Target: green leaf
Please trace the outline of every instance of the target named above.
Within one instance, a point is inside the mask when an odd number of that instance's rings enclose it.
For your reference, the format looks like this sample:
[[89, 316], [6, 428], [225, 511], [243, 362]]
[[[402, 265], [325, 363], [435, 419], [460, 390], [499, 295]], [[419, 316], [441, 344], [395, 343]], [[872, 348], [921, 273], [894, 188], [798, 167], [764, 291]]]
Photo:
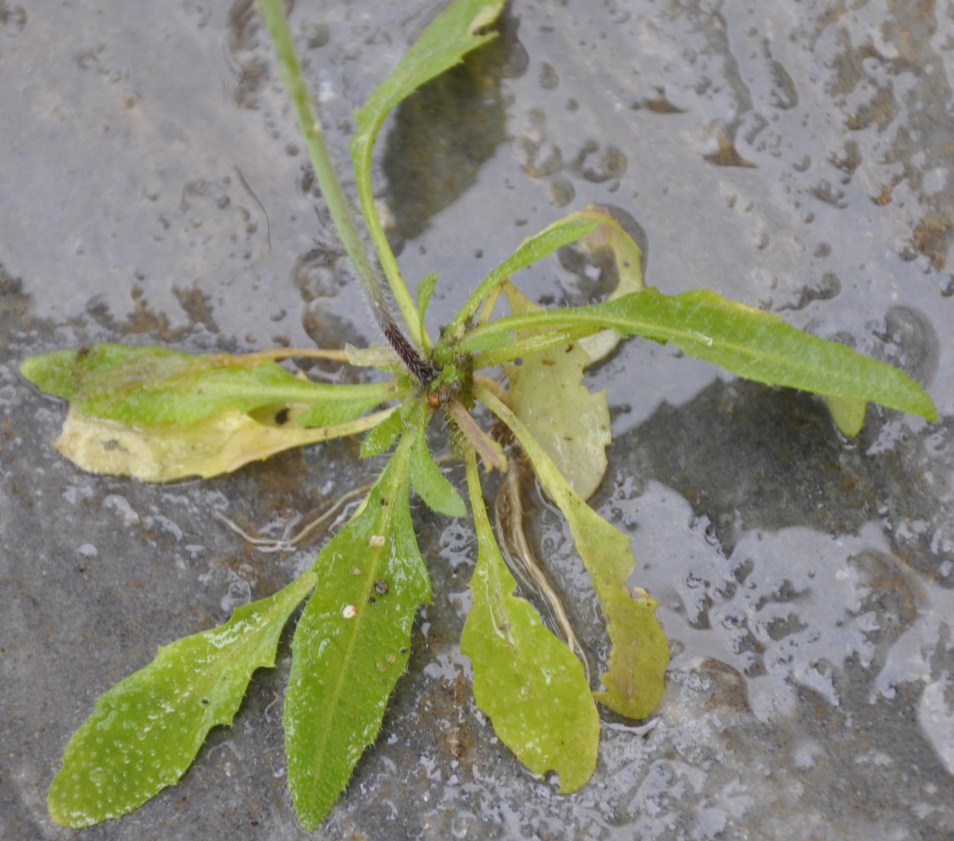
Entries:
[[369, 458], [383, 454], [391, 449], [405, 427], [403, 413], [400, 409], [391, 413], [384, 421], [370, 429], [362, 441], [360, 452], [361, 458]]
[[160, 648], [154, 661], [116, 685], [98, 699], [92, 714], [74, 734], [66, 748], [61, 769], [53, 781], [47, 798], [50, 815], [57, 824], [76, 828], [89, 826], [131, 812], [164, 788], [177, 782], [190, 766], [212, 726], [230, 725], [241, 703], [254, 670], [273, 666], [280, 634], [289, 617], [314, 584], [315, 576], [310, 571], [271, 597], [237, 608], [228, 623]]
[[391, 384], [341, 385], [313, 382], [291, 374], [276, 363], [253, 354], [244, 357], [225, 354], [191, 354], [156, 346], [130, 346], [106, 343], [82, 349], [57, 351], [26, 360], [20, 367], [24, 376], [46, 393], [68, 400], [72, 407], [84, 415], [144, 428], [172, 424], [187, 426], [229, 410], [245, 413], [269, 411], [279, 424], [284, 410], [298, 409], [297, 426], [325, 426], [348, 421], [389, 398], [393, 392]]
[[529, 459], [543, 487], [566, 517], [578, 551], [590, 575], [607, 623], [607, 629], [612, 645], [607, 671], [602, 677], [604, 688], [596, 697], [609, 708], [630, 718], [644, 718], [653, 712], [662, 696], [665, 674], [669, 659], [668, 643], [656, 613], [657, 602], [642, 590], [628, 591], [628, 580], [635, 566], [629, 538], [595, 513], [574, 490], [560, 473], [556, 465], [522, 422], [491, 392], [478, 384], [475, 393], [512, 431]]
[[466, 513], [466, 507], [459, 493], [447, 478], [433, 458], [427, 443], [427, 418], [432, 414], [421, 406], [422, 416], [417, 424], [417, 432], [411, 456], [410, 473], [412, 485], [423, 501], [433, 510], [451, 517], [463, 517]]
[[435, 273], [430, 273], [421, 280], [417, 290], [417, 296], [419, 320], [419, 328], [421, 336], [426, 335], [425, 322], [427, 310], [439, 279], [439, 275]]
[[[583, 370], [594, 361], [578, 341], [548, 349], [525, 357], [521, 364], [506, 364], [505, 371], [508, 377], [511, 407], [550, 456], [576, 492], [585, 500], [599, 487], [607, 466], [605, 449], [611, 442], [610, 419], [605, 389], [594, 394], [582, 384]], [[514, 314], [542, 311], [509, 283], [503, 286]], [[526, 338], [533, 330], [517, 331], [517, 341]]]
[[[465, 324], [483, 307], [479, 321], [486, 322], [502, 286], [516, 272], [577, 241], [586, 249], [594, 252], [608, 247], [613, 255], [618, 277], [618, 283], [610, 298], [643, 289], [640, 248], [608, 212], [592, 203], [583, 210], [564, 217], [537, 234], [525, 240], [511, 257], [492, 270], [473, 292], [444, 332], [447, 342], [459, 340], [463, 333]], [[606, 355], [615, 345], [617, 338], [599, 340], [594, 338], [587, 349], [594, 362]]]
[[588, 781], [596, 766], [600, 727], [599, 718], [582, 665], [573, 652], [547, 629], [535, 607], [513, 594], [516, 584], [496, 544], [482, 497], [474, 449], [467, 447], [467, 476], [478, 541], [478, 559], [470, 585], [474, 600], [461, 639], [461, 651], [472, 660], [474, 671], [474, 694], [479, 707], [489, 716], [499, 737], [534, 774], [542, 775], [551, 770], [559, 772], [562, 792], [574, 792]]
[[417, 545], [409, 507], [409, 462], [417, 430], [407, 430], [393, 457], [357, 514], [320, 553], [313, 568], [317, 579], [315, 591], [300, 618], [292, 644], [293, 658], [284, 710], [284, 719], [290, 790], [302, 825], [311, 830], [320, 824], [347, 783], [360, 756], [377, 735], [389, 696], [409, 657], [411, 628], [418, 607], [430, 599], [430, 582]]
[[638, 335], [658, 341], [674, 343], [691, 356], [717, 363], [733, 373], [758, 382], [796, 388], [830, 397], [873, 402], [937, 421], [937, 409], [927, 392], [903, 372], [887, 364], [862, 356], [841, 344], [816, 337], [792, 327], [776, 315], [725, 299], [707, 289], [667, 297], [652, 287], [639, 292], [597, 305], [507, 317], [474, 330], [460, 342], [461, 350], [476, 351], [486, 339], [495, 345], [498, 333], [531, 328], [554, 328], [554, 343], [566, 340], [561, 331], [569, 328], [576, 331], [612, 328], [622, 335]]
[[858, 435], [863, 427], [867, 406], [866, 401], [839, 397], [827, 397], [826, 402], [832, 417], [838, 429], [846, 436], [850, 438]]
[[290, 374], [274, 362], [254, 353], [244, 357], [221, 354], [194, 355], [158, 347], [137, 347], [101, 343], [86, 349], [59, 351], [28, 359], [20, 366], [24, 375], [45, 392], [70, 401], [70, 408], [56, 448], [77, 465], [91, 472], [133, 476], [144, 481], [161, 482], [197, 475], [206, 479], [287, 449], [365, 431], [385, 419], [391, 410], [359, 418], [364, 411], [400, 393], [395, 382], [364, 385], [334, 385], [312, 382]]
[[422, 347], [426, 344], [421, 317], [416, 311], [380, 222], [371, 183], [371, 166], [373, 145], [385, 118], [403, 100], [424, 84], [460, 62], [466, 54], [496, 37], [496, 33], [488, 31], [502, 11], [505, 0], [455, 0], [436, 16], [414, 43], [391, 74], [373, 93], [365, 105], [355, 114], [356, 132], [350, 143], [360, 204], [373, 242], [399, 308], [415, 342]]
[[495, 301], [497, 293], [505, 282], [516, 272], [543, 259], [562, 248], [579, 240], [596, 230], [598, 223], [591, 221], [581, 221], [574, 215], [558, 221], [537, 234], [526, 239], [510, 257], [491, 271], [474, 291], [455, 316], [444, 335], [450, 338], [459, 338], [466, 322], [474, 316], [485, 300]]
[[401, 59], [398, 65], [356, 114], [356, 131], [350, 145], [358, 179], [370, 178], [370, 170], [365, 161], [370, 157], [370, 150], [385, 118], [402, 101], [427, 82], [459, 63], [464, 55], [496, 37], [496, 33], [487, 30], [496, 20], [504, 5], [504, 0], [455, 0], [436, 16]]

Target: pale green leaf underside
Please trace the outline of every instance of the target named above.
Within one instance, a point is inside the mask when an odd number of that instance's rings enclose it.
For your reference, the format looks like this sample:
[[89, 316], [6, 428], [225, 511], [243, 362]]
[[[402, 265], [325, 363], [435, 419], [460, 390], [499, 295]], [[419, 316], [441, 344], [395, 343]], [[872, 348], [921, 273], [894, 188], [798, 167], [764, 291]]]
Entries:
[[936, 420], [938, 412], [927, 392], [903, 372], [887, 364], [862, 356], [846, 346], [801, 332], [773, 314], [728, 300], [711, 291], [700, 290], [667, 297], [652, 287], [603, 304], [505, 318], [474, 331], [461, 342], [463, 349], [478, 350], [483, 342], [494, 345], [499, 333], [529, 328], [614, 329], [622, 335], [635, 335], [675, 344], [691, 356], [711, 361], [738, 375], [767, 384], [792, 387], [826, 396], [867, 401]]
[[188, 426], [166, 425], [144, 429], [84, 415], [71, 408], [55, 445], [60, 453], [82, 469], [99, 474], [130, 476], [146, 482], [166, 482], [192, 476], [208, 478], [233, 471], [249, 463], [266, 459], [284, 450], [322, 442], [362, 432], [387, 419], [396, 410], [388, 409], [344, 423], [330, 426], [300, 428], [291, 423], [280, 426], [259, 423], [254, 417], [234, 410], [223, 410]]
[[293, 658], [284, 710], [284, 720], [290, 791], [302, 825], [312, 830], [322, 822], [347, 783], [360, 756], [377, 735], [391, 690], [407, 666], [411, 628], [418, 607], [431, 599], [429, 579], [417, 546], [409, 505], [409, 459], [417, 430], [409, 429], [358, 514], [341, 530], [319, 555], [313, 569], [317, 579], [315, 591], [300, 618], [292, 644]]
[[[547, 452], [578, 494], [586, 500], [599, 486], [607, 466], [605, 450], [611, 441], [609, 410], [605, 390], [594, 394], [582, 383], [583, 371], [593, 361], [588, 352], [577, 342], [548, 349], [525, 358], [521, 364], [509, 364], [505, 366], [513, 410]], [[514, 314], [542, 311], [509, 283], [504, 288]], [[532, 330], [517, 331], [518, 340], [532, 334]]]
[[833, 420], [840, 431], [847, 437], [853, 437], [859, 434], [863, 426], [867, 407], [866, 401], [856, 399], [836, 397], [827, 397], [826, 401]]
[[668, 641], [656, 616], [657, 603], [641, 591], [630, 593], [627, 582], [636, 564], [629, 539], [591, 509], [560, 473], [556, 465], [519, 419], [488, 390], [478, 385], [477, 395], [513, 432], [530, 461], [543, 487], [566, 517], [578, 552], [590, 575], [607, 623], [607, 629], [612, 645], [607, 671], [602, 677], [605, 690], [597, 695], [598, 699], [612, 710], [631, 718], [644, 718], [653, 712], [662, 696], [665, 674], [669, 659]]
[[64, 755], [62, 768], [54, 779], [48, 794], [48, 811], [57, 824], [78, 828], [115, 818], [134, 810], [165, 787], [176, 783], [192, 763], [212, 726], [230, 724], [242, 701], [254, 670], [273, 666], [279, 637], [287, 619], [315, 583], [310, 572], [270, 597], [238, 608], [227, 624], [162, 647], [152, 663], [120, 682], [98, 699], [92, 714], [71, 738]]
[[461, 640], [461, 651], [472, 660], [474, 672], [474, 693], [478, 706], [490, 717], [497, 735], [531, 771], [539, 775], [552, 771], [559, 772], [562, 792], [573, 792], [587, 782], [596, 767], [600, 727], [599, 718], [582, 664], [566, 645], [547, 629], [537, 611], [529, 602], [514, 595], [515, 582], [498, 549], [484, 506], [473, 448], [467, 452], [468, 483], [478, 540], [478, 558], [470, 586], [474, 597]]

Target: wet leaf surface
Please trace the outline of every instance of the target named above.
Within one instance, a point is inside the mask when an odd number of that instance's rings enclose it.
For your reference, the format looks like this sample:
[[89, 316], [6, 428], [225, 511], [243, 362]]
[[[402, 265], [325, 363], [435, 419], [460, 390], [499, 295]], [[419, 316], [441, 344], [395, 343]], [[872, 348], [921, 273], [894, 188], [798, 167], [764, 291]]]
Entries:
[[543, 487], [566, 517], [578, 551], [590, 575], [605, 618], [612, 647], [607, 671], [602, 677], [605, 690], [597, 694], [598, 699], [612, 710], [634, 719], [644, 718], [653, 712], [661, 699], [669, 656], [669, 645], [656, 614], [657, 603], [643, 591], [630, 592], [627, 583], [636, 563], [628, 537], [593, 511], [562, 476], [557, 466], [517, 416], [487, 390], [480, 388], [478, 396], [513, 432], [530, 461]]
[[273, 420], [281, 426], [280, 412], [284, 408], [299, 407], [298, 426], [321, 426], [347, 421], [385, 400], [390, 389], [386, 384], [358, 385], [335, 385], [314, 382], [293, 375], [274, 362], [249, 355], [243, 357], [226, 354], [191, 354], [159, 346], [135, 346], [105, 343], [75, 350], [56, 351], [26, 360], [21, 366], [21, 373], [44, 392], [66, 400], [84, 415], [146, 428], [168, 424], [187, 426], [222, 411], [232, 410], [245, 413], [274, 407]]
[[195, 475], [205, 478], [232, 471], [252, 461], [264, 459], [281, 451], [367, 430], [388, 417], [386, 411], [359, 419], [360, 415], [389, 397], [392, 384], [331, 385], [298, 378], [273, 362], [250, 355], [245, 357], [220, 354], [194, 355], [164, 348], [99, 344], [87, 349], [58, 351], [28, 359], [21, 365], [22, 374], [45, 392], [70, 401], [70, 408], [56, 448], [81, 468], [97, 473], [132, 476], [144, 481], [163, 482]]
[[[512, 408], [552, 459], [577, 493], [585, 500], [599, 487], [607, 465], [605, 450], [611, 441], [609, 410], [605, 390], [594, 394], [582, 382], [584, 369], [594, 361], [579, 342], [572, 342], [529, 355], [519, 364], [505, 365]], [[514, 315], [543, 310], [529, 302], [514, 286], [507, 284], [505, 290]], [[533, 333], [532, 329], [518, 332], [516, 337], [519, 341]]]
[[316, 579], [315, 592], [301, 615], [292, 644], [293, 659], [285, 701], [284, 719], [290, 790], [302, 825], [311, 830], [319, 825], [344, 789], [362, 753], [376, 738], [392, 688], [407, 667], [412, 623], [419, 607], [430, 600], [430, 581], [418, 549], [409, 506], [409, 464], [416, 430], [410, 429], [358, 513], [320, 553], [313, 568]]
[[[533, 328], [553, 327], [558, 334], [561, 328], [592, 329], [611, 327], [623, 335], [636, 335], [662, 342], [672, 342], [691, 356], [716, 363], [733, 373], [762, 383], [792, 387], [830, 397], [869, 401], [934, 420], [938, 419], [935, 405], [924, 389], [899, 369], [857, 353], [846, 346], [802, 332], [775, 315], [727, 299], [709, 290], [694, 291], [667, 297], [652, 287], [602, 304], [509, 317], [477, 330], [461, 344], [472, 351], [478, 349], [485, 337], [495, 345], [498, 333]], [[564, 340], [558, 335], [555, 342]]]
[[599, 718], [581, 662], [567, 646], [547, 629], [535, 607], [514, 594], [516, 584], [497, 546], [483, 502], [475, 455], [471, 448], [467, 456], [468, 483], [478, 542], [477, 564], [470, 585], [474, 600], [462, 634], [461, 649], [472, 661], [474, 672], [474, 693], [478, 706], [489, 715], [499, 737], [529, 769], [540, 776], [550, 770], [560, 773], [561, 791], [572, 792], [585, 784], [595, 770], [600, 732]]
[[226, 625], [181, 639], [160, 649], [154, 661], [117, 684], [98, 699], [92, 714], [72, 737], [63, 756], [63, 764], [48, 793], [48, 809], [55, 823], [78, 828], [115, 818], [134, 810], [165, 787], [176, 783], [190, 766], [212, 727], [231, 724], [255, 669], [274, 666], [278, 639], [289, 617], [314, 584], [316, 577], [309, 572], [272, 596], [238, 608]]

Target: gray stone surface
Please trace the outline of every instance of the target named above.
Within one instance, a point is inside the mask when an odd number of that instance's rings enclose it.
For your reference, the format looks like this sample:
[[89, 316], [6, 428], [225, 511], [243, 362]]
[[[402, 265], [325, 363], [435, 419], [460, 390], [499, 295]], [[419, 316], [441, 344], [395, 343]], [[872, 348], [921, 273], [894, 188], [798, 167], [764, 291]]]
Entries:
[[[458, 642], [475, 545], [470, 526], [421, 514], [420, 538], [436, 592], [415, 633], [410, 673], [400, 682], [381, 734], [318, 838], [697, 839], [936, 839], [954, 837], [954, 458], [951, 451], [954, 179], [954, 20], [947, 5], [876, 0], [788, 3], [515, 0], [500, 44], [428, 92], [392, 122], [378, 159], [408, 278], [441, 272], [433, 325], [448, 317], [469, 287], [529, 233], [591, 200], [624, 210], [647, 243], [649, 281], [668, 292], [706, 285], [903, 367], [930, 387], [944, 418], [937, 426], [874, 408], [859, 441], [840, 440], [815, 399], [738, 382], [663, 347], [632, 341], [591, 376], [595, 387], [609, 387], [616, 434], [609, 473], [593, 504], [627, 530], [644, 565], [633, 580], [654, 592], [675, 654], [659, 715], [637, 726], [605, 715], [600, 766], [592, 783], [571, 797], [525, 773], [475, 711]], [[374, 474], [349, 442], [293, 453], [211, 482], [158, 487], [79, 473], [51, 449], [64, 411], [19, 380], [15, 365], [28, 354], [100, 340], [154, 341], [199, 351], [376, 339], [326, 225], [261, 32], [247, 3], [0, 2], [0, 718], [0, 838], [19, 840], [71, 838], [46, 818], [45, 794], [68, 738], [106, 688], [153, 657], [157, 645], [224, 621], [235, 604], [272, 593], [315, 553], [259, 554], [212, 517], [213, 512], [278, 532]], [[285, 787], [280, 711], [287, 648], [277, 670], [259, 675], [233, 728], [216, 730], [185, 779], [131, 816], [85, 832], [85, 839], [302, 839]], [[433, 13], [435, 3], [297, 2], [293, 19], [338, 157], [344, 163], [349, 116]], [[603, 651], [594, 603], [562, 523], [538, 498], [533, 526], [588, 644]], [[551, 261], [522, 278], [538, 301], [582, 300], [599, 286], [593, 272]]]

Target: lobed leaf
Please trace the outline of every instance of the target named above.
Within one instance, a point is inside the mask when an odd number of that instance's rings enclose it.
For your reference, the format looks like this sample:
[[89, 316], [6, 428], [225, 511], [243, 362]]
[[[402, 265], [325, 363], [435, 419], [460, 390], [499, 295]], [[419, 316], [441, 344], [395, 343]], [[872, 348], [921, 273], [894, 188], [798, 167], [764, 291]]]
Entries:
[[161, 648], [152, 663], [121, 681], [99, 698], [91, 715], [73, 735], [64, 753], [62, 768], [53, 780], [48, 795], [48, 810], [55, 823], [79, 829], [132, 812], [162, 789], [177, 782], [192, 763], [212, 726], [231, 724], [255, 669], [273, 666], [280, 634], [290, 615], [314, 585], [315, 575], [309, 572], [270, 597], [236, 609], [231, 619], [220, 627], [187, 637]]
[[470, 585], [474, 599], [461, 638], [461, 651], [472, 660], [474, 671], [474, 694], [478, 705], [491, 719], [498, 736], [533, 773], [540, 775], [552, 770], [560, 774], [561, 792], [574, 792], [588, 781], [596, 767], [600, 728], [599, 718], [583, 667], [573, 652], [547, 629], [533, 604], [513, 594], [516, 584], [499, 550], [483, 503], [474, 448], [468, 447], [466, 454], [468, 483], [478, 542], [478, 558]]
[[566, 340], [561, 331], [570, 328], [580, 331], [612, 328], [622, 335], [637, 335], [663, 342], [672, 342], [691, 356], [717, 363], [731, 372], [758, 382], [801, 389], [828, 397], [872, 402], [937, 421], [937, 410], [926, 390], [897, 368], [863, 356], [841, 344], [816, 337], [796, 329], [776, 315], [725, 299], [712, 291], [700, 290], [667, 297], [652, 287], [602, 304], [508, 317], [471, 331], [460, 343], [461, 350], [477, 351], [486, 340], [491, 347], [497, 343], [499, 334], [530, 328], [553, 328], [555, 344]]
[[320, 553], [313, 568], [316, 579], [315, 592], [301, 615], [292, 644], [293, 657], [284, 710], [284, 720], [290, 791], [302, 825], [312, 830], [321, 823], [346, 785], [360, 756], [378, 733], [389, 696], [408, 661], [412, 623], [419, 606], [431, 599], [429, 578], [418, 549], [409, 506], [409, 464], [417, 430], [409, 429], [359, 512]]
[[630, 718], [644, 718], [653, 712], [661, 699], [669, 656], [668, 642], [656, 614], [657, 602], [640, 589], [630, 593], [627, 583], [635, 565], [629, 539], [591, 509], [560, 473], [556, 465], [516, 415], [488, 390], [478, 384], [476, 390], [478, 398], [510, 428], [531, 462], [541, 484], [566, 517], [578, 552], [588, 571], [605, 617], [612, 647], [607, 671], [602, 677], [604, 688], [596, 697], [609, 708]]

